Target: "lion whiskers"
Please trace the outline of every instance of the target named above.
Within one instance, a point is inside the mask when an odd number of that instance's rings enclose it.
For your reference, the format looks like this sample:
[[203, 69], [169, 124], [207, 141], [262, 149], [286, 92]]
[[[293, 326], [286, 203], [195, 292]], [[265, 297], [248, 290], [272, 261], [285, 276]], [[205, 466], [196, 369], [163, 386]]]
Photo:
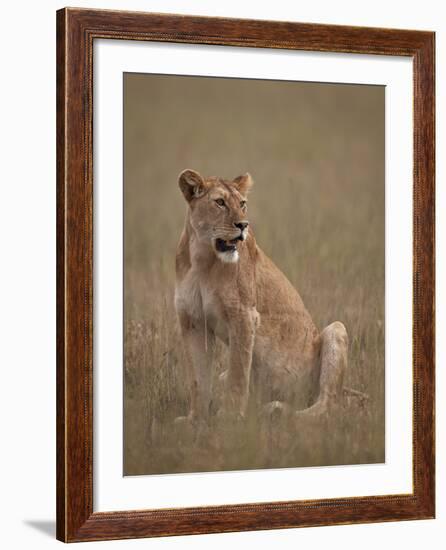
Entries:
[[230, 230], [215, 230], [215, 228], [212, 232], [212, 237], [216, 239], [219, 238], [227, 241], [235, 239], [240, 236], [240, 232], [238, 231], [234, 232], [234, 230], [228, 231]]

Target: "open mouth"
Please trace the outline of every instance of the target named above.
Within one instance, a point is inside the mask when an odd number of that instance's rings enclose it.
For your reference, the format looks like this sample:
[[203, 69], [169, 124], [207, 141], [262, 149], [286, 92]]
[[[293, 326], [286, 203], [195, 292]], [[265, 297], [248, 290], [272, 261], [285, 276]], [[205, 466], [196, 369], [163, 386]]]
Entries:
[[234, 239], [230, 240], [225, 240], [218, 238], [216, 239], [215, 243], [215, 247], [218, 252], [232, 252], [236, 251], [237, 247], [237, 241], [242, 240], [242, 236], [240, 234], [240, 236]]

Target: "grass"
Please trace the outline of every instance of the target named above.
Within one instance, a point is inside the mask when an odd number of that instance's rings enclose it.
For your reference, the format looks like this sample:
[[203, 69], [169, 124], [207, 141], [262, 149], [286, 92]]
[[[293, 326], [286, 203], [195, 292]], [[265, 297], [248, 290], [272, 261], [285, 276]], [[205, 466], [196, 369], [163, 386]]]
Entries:
[[[273, 82], [128, 74], [125, 78], [125, 175], [125, 250], [124, 471], [126, 475], [384, 462], [384, 91], [382, 87]], [[366, 407], [347, 402], [337, 415], [321, 421], [300, 420], [294, 424], [264, 422], [252, 403], [245, 423], [239, 426], [214, 424], [209, 435], [197, 441], [192, 431], [174, 425], [174, 418], [188, 413], [188, 394], [182, 362], [182, 345], [173, 304], [175, 250], [187, 209], [176, 182], [178, 173], [189, 166], [205, 174], [232, 177], [250, 170], [256, 182], [249, 201], [249, 217], [258, 243], [297, 288], [320, 330], [336, 319], [344, 322], [350, 335], [350, 347], [346, 385], [370, 395]], [[219, 342], [214, 367], [215, 376], [227, 367], [227, 349]]]

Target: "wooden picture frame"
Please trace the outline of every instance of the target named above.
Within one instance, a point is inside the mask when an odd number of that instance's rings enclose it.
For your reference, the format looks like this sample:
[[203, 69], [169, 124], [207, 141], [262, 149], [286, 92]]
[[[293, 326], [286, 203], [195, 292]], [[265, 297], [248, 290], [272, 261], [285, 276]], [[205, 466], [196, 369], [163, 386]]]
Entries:
[[[266, 529], [433, 518], [435, 513], [434, 420], [434, 32], [293, 23], [65, 8], [57, 12], [57, 539], [67, 542]], [[177, 509], [123, 510], [119, 512], [93, 512], [93, 505], [93, 216], [93, 42], [98, 38], [282, 49], [401, 56], [413, 59], [414, 134], [413, 139], [413, 445], [413, 493], [407, 494], [217, 506]]]

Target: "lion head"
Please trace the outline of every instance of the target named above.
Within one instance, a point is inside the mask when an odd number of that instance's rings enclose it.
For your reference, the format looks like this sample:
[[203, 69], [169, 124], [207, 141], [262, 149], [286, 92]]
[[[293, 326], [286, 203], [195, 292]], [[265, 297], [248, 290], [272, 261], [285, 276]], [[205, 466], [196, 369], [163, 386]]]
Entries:
[[202, 243], [206, 243], [212, 248], [219, 259], [224, 262], [237, 262], [239, 258], [239, 252], [248, 235], [247, 203], [246, 196], [253, 183], [251, 176], [247, 174], [238, 177], [231, 181], [215, 177], [205, 178], [195, 171], [186, 169], [179, 176], [179, 186], [189, 206], [189, 220], [197, 239]]

